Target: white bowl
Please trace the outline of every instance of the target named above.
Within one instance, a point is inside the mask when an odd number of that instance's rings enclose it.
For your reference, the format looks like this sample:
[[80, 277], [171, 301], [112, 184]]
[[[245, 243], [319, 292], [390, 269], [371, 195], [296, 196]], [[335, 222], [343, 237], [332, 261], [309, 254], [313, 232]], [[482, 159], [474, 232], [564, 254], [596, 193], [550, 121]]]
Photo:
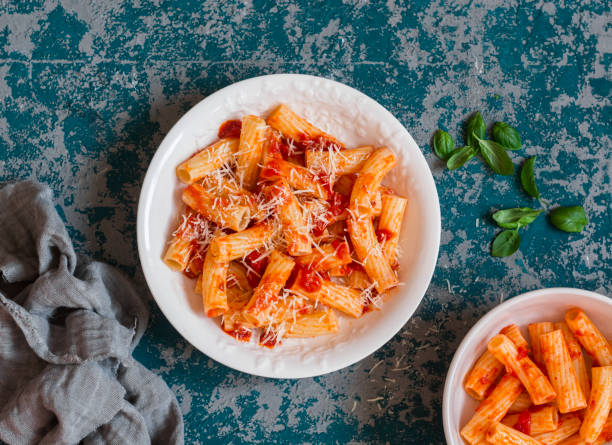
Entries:
[[443, 400], [443, 421], [446, 440], [449, 445], [464, 445], [459, 432], [472, 416], [478, 403], [468, 396], [463, 387], [463, 380], [475, 362], [486, 349], [487, 341], [499, 332], [501, 328], [513, 323], [520, 327], [527, 339], [527, 324], [539, 321], [562, 321], [567, 310], [572, 307], [581, 307], [607, 338], [612, 338], [612, 299], [589, 291], [570, 288], [551, 288], [528, 292], [509, 300], [490, 311], [477, 322], [467, 334], [457, 349], [446, 377]]
[[[303, 75], [282, 74], [252, 78], [229, 86], [202, 100], [177, 122], [162, 142], [149, 166], [140, 195], [137, 226], [139, 256], [148, 285], [162, 312], [183, 337], [208, 356], [230, 367], [256, 375], [283, 378], [309, 377], [326, 373], [351, 365], [377, 350], [397, 333], [416, 310], [430, 282], [437, 258], [440, 236], [440, 212], [435, 183], [422, 153], [406, 129], [385, 109], [372, 99], [350, 87], [327, 79]], [[342, 318], [339, 334], [310, 339], [292, 339], [271, 350], [257, 345], [239, 342], [223, 332], [215, 321], [204, 316], [201, 299], [193, 290], [194, 282], [167, 268], [161, 259], [181, 205], [180, 197], [183, 187], [175, 177], [175, 167], [198, 149], [215, 141], [218, 126], [225, 120], [239, 118], [246, 114], [266, 115], [280, 103], [286, 103], [298, 113], [351, 146], [366, 144], [390, 146], [397, 155], [399, 162], [384, 182], [409, 200], [399, 245], [405, 253], [401, 259], [400, 278], [405, 285], [398, 288], [387, 298], [381, 310], [369, 313], [357, 320]]]

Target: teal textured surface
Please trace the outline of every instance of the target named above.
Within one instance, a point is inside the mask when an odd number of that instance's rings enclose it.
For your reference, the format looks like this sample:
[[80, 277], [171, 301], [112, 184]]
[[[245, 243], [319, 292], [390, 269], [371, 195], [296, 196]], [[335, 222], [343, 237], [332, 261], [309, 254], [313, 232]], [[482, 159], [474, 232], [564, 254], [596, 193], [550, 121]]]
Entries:
[[[445, 373], [459, 341], [476, 320], [501, 301], [531, 289], [558, 286], [577, 287], [612, 295], [611, 209], [612, 37], [610, 2], [472, 1], [369, 2], [365, 1], [317, 2], [290, 0], [279, 2], [179, 2], [42, 0], [0, 4], [0, 182], [33, 177], [50, 184], [78, 251], [123, 268], [147, 294], [136, 251], [136, 204], [147, 165], [165, 134], [185, 111], [218, 88], [252, 76], [281, 72], [297, 72], [328, 77], [361, 90], [390, 110], [406, 127], [423, 150], [437, 182], [442, 211], [442, 245], [434, 279], [415, 316], [393, 340], [367, 359], [331, 375], [296, 381], [279, 381], [249, 376], [219, 365], [184, 342], [151, 301], [152, 322], [136, 352], [136, 358], [165, 378], [178, 397], [185, 416], [187, 443], [394, 443], [435, 444], [444, 443], [440, 408]], [[446, 129], [461, 143], [462, 123], [474, 110], [480, 110], [487, 123], [504, 120], [519, 130], [524, 148], [510, 154], [517, 167], [529, 156], [538, 155], [536, 178], [542, 197], [558, 205], [583, 205], [591, 222], [581, 234], [559, 232], [542, 216], [522, 233], [522, 246], [514, 256], [502, 259], [490, 257], [490, 244], [497, 231], [490, 214], [500, 208], [540, 205], [521, 191], [518, 176], [496, 176], [477, 158], [458, 171], [448, 172], [430, 150], [430, 138], [438, 127]]]

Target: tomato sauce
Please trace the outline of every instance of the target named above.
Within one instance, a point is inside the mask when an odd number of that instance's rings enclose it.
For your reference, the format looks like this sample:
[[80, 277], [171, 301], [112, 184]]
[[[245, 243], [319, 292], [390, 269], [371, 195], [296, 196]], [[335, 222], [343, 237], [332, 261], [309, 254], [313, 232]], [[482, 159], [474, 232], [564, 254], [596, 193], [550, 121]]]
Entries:
[[325, 136], [319, 136], [311, 137], [304, 133], [300, 133], [294, 140], [295, 145], [299, 148], [303, 150], [314, 149], [324, 149], [329, 150], [331, 146], [335, 145], [341, 149], [344, 149], [344, 145]]
[[241, 131], [241, 120], [227, 120], [220, 125], [218, 132], [218, 138], [222, 139], [225, 138], [239, 138]]
[[380, 309], [373, 304], [369, 302], [365, 304], [364, 303], [362, 314], [367, 314], [365, 313], [371, 312], [375, 310], [379, 310]]
[[479, 379], [479, 383], [483, 385], [483, 386], [492, 383], [492, 377], [496, 375], [498, 368], [494, 367], [492, 368], [491, 368], [490, 372], [484, 375]]
[[[268, 264], [268, 257], [261, 258], [263, 254], [260, 251], [256, 250], [249, 253], [245, 258], [245, 263], [253, 270], [247, 269], [246, 277], [249, 283], [252, 287], [256, 287], [260, 280]], [[253, 269], [255, 272], [254, 274]]]
[[570, 354], [570, 358], [573, 360], [580, 357], [582, 354], [580, 350], [572, 350], [568, 353]]
[[225, 329], [225, 328], [222, 324], [222, 328], [225, 333], [231, 336], [240, 341], [247, 342], [251, 341], [250, 340], [252, 335], [251, 331], [247, 329], [242, 327], [238, 327], [237, 329], [229, 330]]
[[519, 360], [520, 360], [528, 356], [528, 349], [522, 346], [518, 348], [517, 356], [516, 359]]
[[289, 147], [285, 140], [278, 137], [274, 137], [269, 140], [267, 147], [267, 155], [271, 157], [277, 158], [281, 158], [285, 160], [289, 157]]
[[391, 231], [384, 229], [378, 229], [376, 232], [377, 239], [379, 243], [382, 243], [392, 238], [394, 235]]
[[337, 192], [331, 191], [330, 197], [327, 201], [329, 208], [322, 216], [322, 218], [317, 218], [312, 229], [313, 236], [321, 236], [324, 232], [327, 226], [335, 221], [345, 210], [348, 206], [348, 197]]
[[282, 176], [281, 167], [276, 159], [272, 159], [264, 164], [263, 168], [261, 170], [260, 175], [260, 179], [265, 180], [275, 179]]
[[265, 333], [260, 336], [259, 343], [260, 346], [266, 347], [271, 349], [275, 347], [276, 345], [281, 343], [277, 336], [275, 332], [271, 332], [269, 333]]
[[336, 256], [343, 260], [347, 260], [350, 256], [350, 252], [347, 243], [336, 239], [332, 241], [332, 247], [334, 248]]
[[526, 411], [521, 412], [518, 417], [517, 422], [514, 426], [514, 429], [525, 434], [529, 435], [531, 430], [531, 412], [528, 410], [524, 410]]
[[302, 272], [298, 274], [298, 283], [302, 288], [308, 292], [314, 292], [318, 291], [321, 287], [322, 281], [321, 277], [317, 274], [316, 270], [310, 267], [306, 266], [307, 267], [300, 266], [300, 272]]

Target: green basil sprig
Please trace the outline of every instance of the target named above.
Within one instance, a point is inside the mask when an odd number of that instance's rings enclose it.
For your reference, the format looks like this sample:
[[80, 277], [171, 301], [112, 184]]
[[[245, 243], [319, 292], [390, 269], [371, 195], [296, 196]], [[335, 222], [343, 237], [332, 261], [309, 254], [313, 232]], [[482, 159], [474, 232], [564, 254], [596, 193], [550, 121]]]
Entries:
[[[438, 157], [445, 161], [448, 169], [453, 170], [462, 166], [480, 151], [485, 161], [495, 173], [509, 175], [514, 172], [514, 166], [506, 150], [519, 150], [522, 146], [522, 141], [516, 129], [504, 122], [496, 122], [491, 129], [491, 140], [485, 140], [485, 133], [486, 127], [481, 114], [478, 110], [467, 121], [465, 131], [465, 145], [456, 149], [453, 139], [446, 131], [440, 130], [436, 131], [433, 138], [433, 150]], [[494, 213], [493, 218], [499, 227], [506, 229], [497, 234], [492, 244], [492, 256], [503, 257], [511, 255], [519, 248], [521, 242], [520, 229], [532, 223], [545, 210], [524, 207], [500, 210]], [[568, 232], [581, 232], [588, 223], [588, 219], [583, 208], [579, 206], [559, 207], [549, 213], [550, 221], [556, 228]], [[542, 198], [535, 180], [535, 170], [536, 155], [525, 161], [520, 171], [520, 179], [522, 187], [528, 195], [539, 200], [540, 204], [547, 209], [551, 204]]]
[[492, 139], [507, 149], [514, 150], [520, 149], [522, 145], [520, 136], [516, 129], [515, 129], [508, 124], [504, 122], [496, 122], [491, 129], [491, 133]]
[[466, 128], [465, 139], [466, 145], [474, 147], [478, 146], [476, 138], [485, 139], [485, 124], [480, 112], [478, 110], [475, 114], [470, 117], [467, 123]]
[[517, 251], [520, 245], [521, 241], [520, 233], [514, 230], [504, 230], [497, 235], [494, 240], [492, 244], [492, 248], [491, 255], [497, 257], [506, 257], [511, 255]]
[[454, 150], [450, 156], [447, 161], [447, 167], [450, 171], [458, 168], [462, 166], [473, 157], [478, 153], [475, 147], [469, 146], [464, 146]]
[[474, 135], [484, 159], [494, 172], [503, 175], [511, 175], [514, 171], [514, 166], [504, 147], [493, 141], [482, 139], [475, 135]]
[[433, 137], [433, 148], [435, 153], [441, 160], [445, 161], [449, 158], [455, 147], [455, 144], [452, 138], [448, 132], [441, 130], [437, 130]]
[[573, 206], [571, 207], [559, 207], [550, 212], [550, 220], [555, 227], [563, 231], [570, 232], [581, 232], [588, 223], [588, 219], [582, 206]]
[[535, 198], [540, 200], [540, 194], [535, 180], [534, 165], [537, 157], [534, 156], [526, 160], [521, 169], [520, 178], [522, 186], [526, 193]]
[[543, 211], [529, 208], [514, 208], [497, 211], [493, 214], [493, 218], [500, 227], [508, 229], [516, 229], [527, 226], [533, 222]]

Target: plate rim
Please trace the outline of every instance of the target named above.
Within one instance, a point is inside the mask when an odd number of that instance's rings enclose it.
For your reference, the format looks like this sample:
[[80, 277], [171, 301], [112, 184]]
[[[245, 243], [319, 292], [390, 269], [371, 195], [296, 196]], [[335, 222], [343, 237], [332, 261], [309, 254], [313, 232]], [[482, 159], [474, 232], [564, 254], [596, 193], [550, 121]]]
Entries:
[[[438, 261], [441, 237], [441, 213], [437, 188], [431, 169], [428, 164], [423, 152], [404, 125], [388, 110], [377, 101], [364, 93], [346, 84], [327, 78], [304, 74], [282, 73], [257, 76], [242, 80], [228, 85], [203, 98], [195, 104], [173, 124], [159, 144], [149, 164], [141, 187], [137, 209], [137, 243], [140, 265], [151, 295], [164, 316], [177, 332], [190, 344], [208, 357], [232, 369], [249, 374], [264, 377], [283, 379], [292, 379], [313, 377], [328, 374], [352, 365], [364, 359], [382, 347], [396, 335], [414, 315], [426, 294], [431, 282]], [[393, 334], [381, 336], [371, 347], [364, 349], [358, 354], [359, 358], [339, 361], [334, 365], [326, 367], [323, 371], [307, 367], [303, 372], [294, 372], [289, 375], [284, 371], [280, 375], [252, 369], [241, 368], [236, 362], [228, 359], [231, 354], [216, 354], [210, 351], [204, 351], [189, 340], [190, 335], [187, 329], [183, 329], [179, 322], [175, 323], [169, 316], [162, 303], [156, 297], [151, 285], [153, 270], [149, 270], [142, 258], [146, 255], [145, 240], [145, 213], [147, 209], [147, 196], [152, 192], [151, 184], [154, 180], [154, 167], [164, 161], [164, 155], [169, 155], [172, 151], [170, 147], [174, 134], [189, 118], [202, 103], [223, 95], [230, 89], [235, 89], [266, 80], [272, 80], [289, 81], [295, 79], [302, 79], [311, 82], [324, 82], [334, 84], [342, 88], [348, 88], [356, 95], [364, 99], [394, 120], [417, 149], [415, 153], [428, 168], [426, 173], [427, 185], [432, 187], [433, 206], [432, 211], [436, 216], [432, 232], [435, 244], [431, 249], [430, 263], [427, 268], [428, 272], [423, 282], [420, 299], [402, 325]], [[164, 151], [159, 150], [165, 145], [169, 145]]]

